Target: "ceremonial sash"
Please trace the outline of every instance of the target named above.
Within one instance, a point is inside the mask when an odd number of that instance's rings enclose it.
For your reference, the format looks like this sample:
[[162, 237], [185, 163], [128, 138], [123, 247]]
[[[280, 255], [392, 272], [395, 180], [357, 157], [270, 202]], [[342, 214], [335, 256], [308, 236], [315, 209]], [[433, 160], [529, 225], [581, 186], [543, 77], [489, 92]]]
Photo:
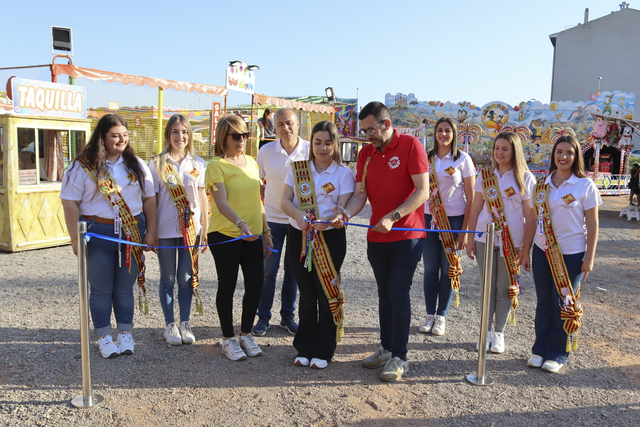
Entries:
[[[310, 272], [314, 261], [315, 269], [325, 294], [328, 300], [334, 322], [337, 328], [336, 333], [336, 342], [340, 342], [344, 331], [343, 327], [344, 311], [344, 294], [340, 284], [340, 277], [333, 263], [327, 244], [321, 231], [315, 231], [308, 223], [306, 230], [302, 230], [302, 250], [300, 259], [306, 255], [305, 265]], [[310, 222], [318, 215], [318, 208], [315, 195], [315, 186], [309, 161], [297, 161], [291, 163], [297, 200], [299, 209], [308, 212], [310, 216]]]
[[[125, 230], [126, 240], [141, 244], [142, 240], [137, 225], [137, 221], [131, 212], [119, 189], [115, 180], [107, 170], [104, 171], [105, 176], [102, 180], [98, 180], [95, 172], [95, 168], [87, 158], [79, 158], [78, 162], [88, 175], [95, 182], [98, 189], [107, 199], [113, 207], [114, 215], [114, 233], [121, 234], [121, 228]], [[139, 309], [149, 315], [148, 303], [146, 297], [145, 274], [144, 256], [142, 247], [127, 245], [126, 250], [126, 264], [131, 272], [131, 254], [132, 252], [139, 270], [137, 279], [140, 291], [138, 300], [139, 304]], [[132, 172], [127, 177], [131, 182], [135, 182], [137, 178]]]
[[538, 180], [534, 190], [534, 205], [535, 211], [538, 216], [538, 223], [537, 232], [545, 237], [545, 244], [544, 251], [552, 273], [557, 291], [560, 296], [561, 312], [561, 319], [565, 321], [563, 327], [567, 335], [566, 352], [577, 351], [578, 343], [578, 332], [581, 326], [581, 318], [583, 314], [583, 310], [579, 301], [580, 293], [580, 285], [575, 293], [564, 261], [551, 216], [549, 201], [549, 193], [550, 185], [545, 182], [546, 176]]
[[[184, 249], [189, 251], [191, 259], [193, 272], [192, 279], [192, 285], [193, 293], [195, 298], [196, 312], [203, 315], [203, 304], [198, 291], [199, 282], [198, 273], [198, 265], [199, 247], [194, 247], [197, 243], [197, 238], [193, 216], [194, 213], [187, 198], [186, 191], [179, 174], [173, 165], [166, 163], [165, 169], [161, 175], [162, 181], [173, 201], [177, 211], [177, 220], [183, 237], [184, 245], [190, 247]], [[199, 172], [194, 168], [190, 173], [194, 178], [198, 178]]]
[[[520, 291], [520, 269], [517, 263], [517, 257], [516, 250], [513, 240], [506, 218], [503, 201], [497, 178], [491, 169], [488, 168], [481, 171], [483, 197], [495, 226], [496, 234], [500, 247], [500, 253], [504, 260], [509, 277], [509, 297], [511, 301], [511, 308], [508, 316], [511, 326], [515, 326], [515, 311], [518, 305], [518, 298]], [[486, 248], [487, 251], [493, 248]]]
[[[455, 241], [451, 232], [444, 232], [439, 233], [442, 244], [449, 263], [448, 276], [451, 280], [451, 286], [455, 293], [454, 300], [454, 307], [459, 307], [459, 300], [460, 276], [463, 272], [460, 261], [460, 255], [457, 253]], [[430, 170], [430, 177], [429, 181], [430, 193], [429, 204], [432, 217], [432, 222], [431, 227], [443, 230], [451, 230], [451, 228], [439, 189], [437, 175], [434, 166]]]

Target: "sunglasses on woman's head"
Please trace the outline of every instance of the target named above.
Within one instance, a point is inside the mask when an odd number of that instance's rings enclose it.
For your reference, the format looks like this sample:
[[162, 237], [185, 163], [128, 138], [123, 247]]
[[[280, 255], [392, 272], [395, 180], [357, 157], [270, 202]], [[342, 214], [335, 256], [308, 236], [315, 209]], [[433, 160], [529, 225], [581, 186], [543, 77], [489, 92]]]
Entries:
[[248, 132], [244, 133], [229, 133], [228, 136], [231, 136], [234, 141], [238, 142], [242, 139], [240, 138], [248, 139], [250, 134]]

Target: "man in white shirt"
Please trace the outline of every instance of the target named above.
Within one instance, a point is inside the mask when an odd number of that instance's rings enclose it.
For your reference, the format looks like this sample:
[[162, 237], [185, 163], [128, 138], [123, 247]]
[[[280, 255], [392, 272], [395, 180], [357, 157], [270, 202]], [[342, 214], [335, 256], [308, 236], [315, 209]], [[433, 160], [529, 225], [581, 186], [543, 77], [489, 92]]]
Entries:
[[[275, 286], [282, 250], [287, 233], [289, 218], [280, 208], [282, 199], [284, 182], [292, 161], [307, 160], [309, 155], [309, 142], [302, 139], [298, 136], [299, 126], [298, 118], [294, 110], [287, 108], [278, 110], [275, 116], [275, 131], [279, 139], [265, 145], [259, 150], [257, 160], [260, 178], [264, 180], [263, 192], [268, 225], [271, 230], [274, 248], [279, 251], [264, 260], [264, 279], [261, 299], [257, 314], [258, 320], [252, 331], [253, 335], [264, 336], [270, 325], [271, 312], [275, 291]], [[295, 311], [297, 291], [297, 285], [286, 252], [284, 258], [284, 277], [281, 294], [282, 307], [280, 312], [281, 316], [280, 326], [284, 328], [291, 334], [295, 334], [298, 326], [295, 320]]]

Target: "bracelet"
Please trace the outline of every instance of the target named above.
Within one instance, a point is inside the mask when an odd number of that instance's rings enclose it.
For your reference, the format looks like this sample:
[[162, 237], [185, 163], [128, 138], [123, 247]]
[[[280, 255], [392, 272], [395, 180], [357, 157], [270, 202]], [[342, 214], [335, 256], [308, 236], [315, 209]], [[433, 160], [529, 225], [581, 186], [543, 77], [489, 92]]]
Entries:
[[243, 223], [246, 224], [246, 222], [240, 218], [235, 222], [236, 227], [240, 229], [241, 225], [239, 225]]
[[271, 232], [271, 228], [268, 227], [264, 228], [263, 233], [264, 234], [266, 234], [268, 232], [270, 233]]
[[76, 238], [71, 239], [71, 242], [76, 241], [78, 240], [77, 236]]

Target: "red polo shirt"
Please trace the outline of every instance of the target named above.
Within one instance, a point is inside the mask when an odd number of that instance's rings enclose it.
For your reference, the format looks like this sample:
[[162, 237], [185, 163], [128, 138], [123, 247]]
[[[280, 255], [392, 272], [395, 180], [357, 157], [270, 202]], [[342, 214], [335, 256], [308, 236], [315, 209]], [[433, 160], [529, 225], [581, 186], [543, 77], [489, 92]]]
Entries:
[[[429, 173], [429, 166], [426, 152], [419, 139], [408, 135], [401, 135], [394, 131], [392, 142], [380, 152], [370, 144], [363, 147], [358, 155], [356, 182], [361, 182], [365, 163], [367, 158], [371, 157], [365, 179], [366, 192], [372, 208], [372, 214], [370, 220], [370, 225], [375, 226], [382, 217], [397, 209], [416, 190], [410, 175]], [[389, 242], [426, 237], [426, 232], [406, 231], [391, 231], [387, 233], [374, 232], [369, 228], [367, 240], [373, 242]], [[419, 208], [394, 223], [393, 227], [425, 229], [424, 212], [424, 203]]]

